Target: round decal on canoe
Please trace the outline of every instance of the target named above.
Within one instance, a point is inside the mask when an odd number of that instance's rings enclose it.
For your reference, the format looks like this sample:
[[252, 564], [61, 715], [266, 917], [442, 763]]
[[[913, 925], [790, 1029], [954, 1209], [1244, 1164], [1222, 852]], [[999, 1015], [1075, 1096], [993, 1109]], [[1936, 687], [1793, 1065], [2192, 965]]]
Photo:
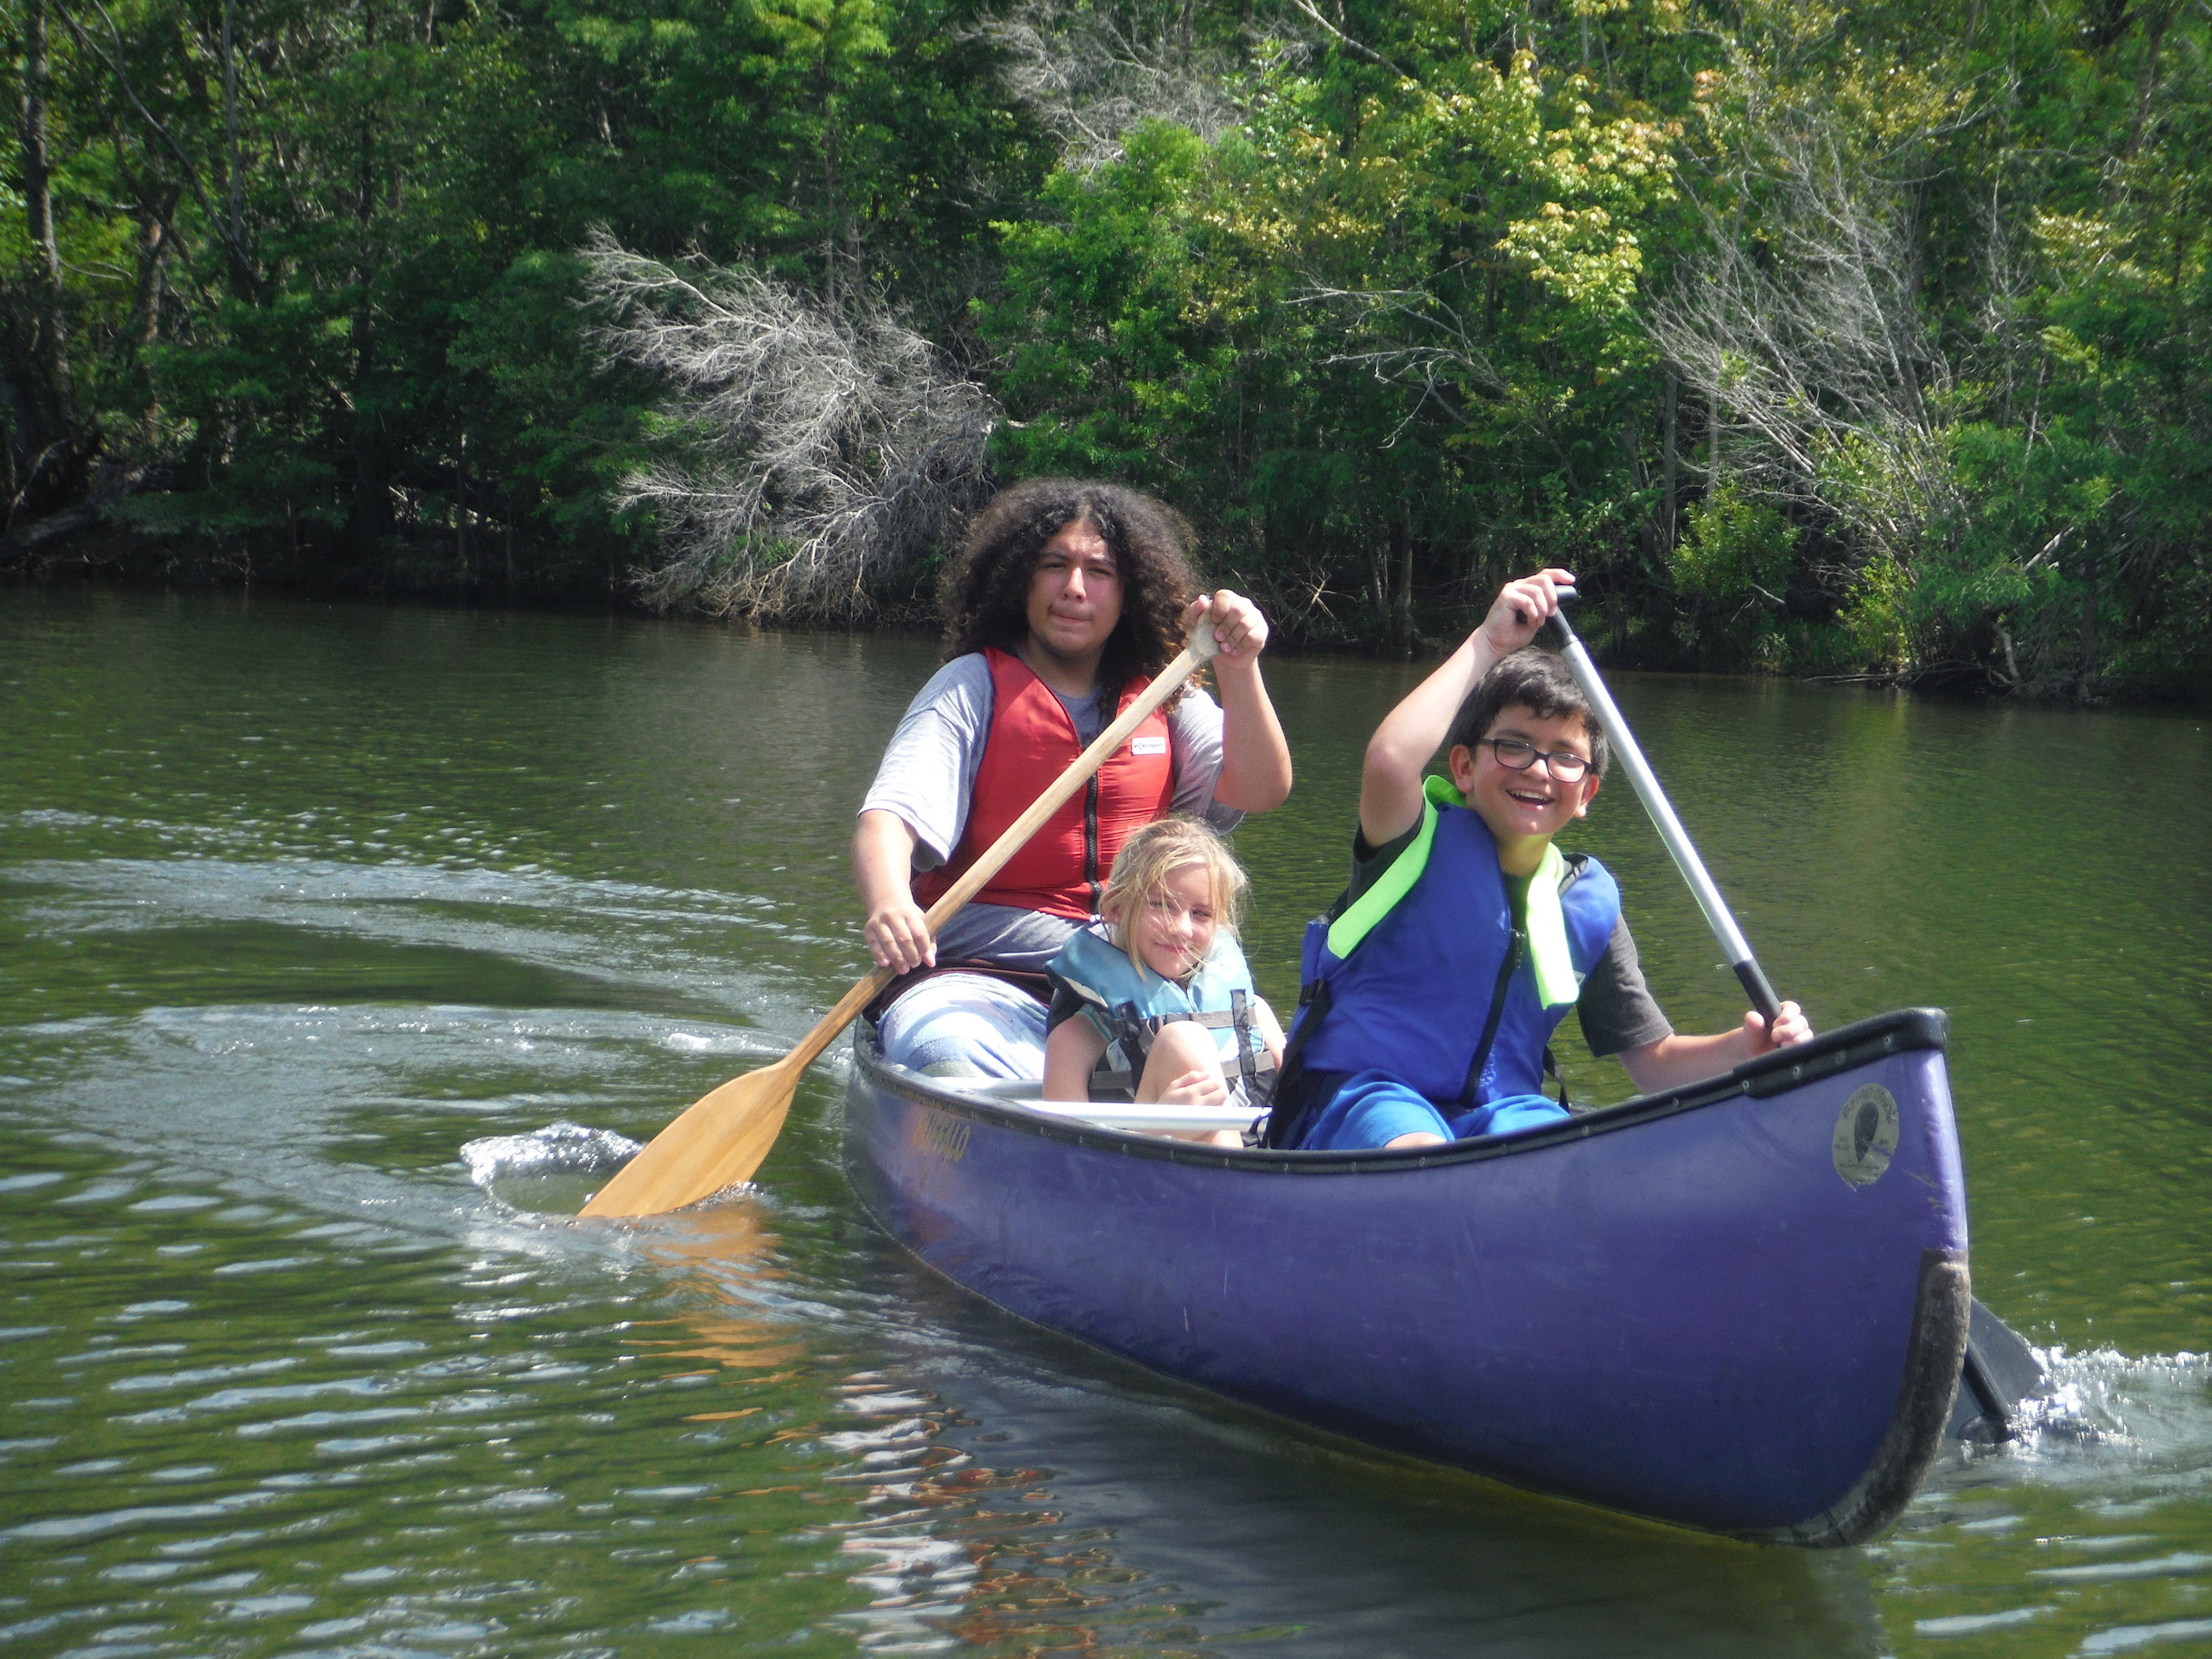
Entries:
[[1865, 1188], [1881, 1178], [1890, 1164], [1899, 1137], [1899, 1114], [1894, 1097], [1884, 1086], [1870, 1084], [1856, 1089], [1846, 1100], [1837, 1121], [1832, 1145], [1833, 1163], [1838, 1175], [1853, 1188]]

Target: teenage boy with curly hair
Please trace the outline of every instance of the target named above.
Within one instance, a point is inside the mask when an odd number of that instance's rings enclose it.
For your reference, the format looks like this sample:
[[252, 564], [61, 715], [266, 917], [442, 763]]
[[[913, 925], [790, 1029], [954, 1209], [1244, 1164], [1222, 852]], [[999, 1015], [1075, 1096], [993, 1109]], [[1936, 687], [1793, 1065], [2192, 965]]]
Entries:
[[[1290, 754], [1259, 670], [1268, 625], [1251, 601], [1225, 589], [1201, 596], [1186, 553], [1188, 528], [1171, 509], [1140, 493], [1093, 482], [1037, 478], [1001, 491], [974, 520], [944, 590], [948, 660], [914, 699], [893, 735], [858, 817], [853, 865], [875, 962], [910, 976], [878, 1020], [887, 1059], [937, 1076], [1041, 1077], [1047, 1006], [1000, 972], [1038, 974], [1092, 915], [1120, 843], [1144, 823], [1180, 810], [1227, 830], [1246, 811], [1273, 810], [1290, 793]], [[1214, 623], [1218, 702], [1194, 685], [1156, 714], [935, 938], [923, 912], [1182, 649], [1189, 629], [1203, 616]]]

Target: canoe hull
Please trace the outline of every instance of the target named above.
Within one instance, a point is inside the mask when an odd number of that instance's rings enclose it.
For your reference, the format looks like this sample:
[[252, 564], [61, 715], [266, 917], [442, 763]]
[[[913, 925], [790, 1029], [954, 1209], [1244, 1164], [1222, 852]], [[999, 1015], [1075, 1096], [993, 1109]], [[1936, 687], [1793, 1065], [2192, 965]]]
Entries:
[[854, 1187], [877, 1220], [929, 1265], [1012, 1312], [1219, 1393], [1377, 1444], [1535, 1488], [1698, 1528], [1814, 1544], [1855, 1542], [1881, 1529], [1907, 1501], [1941, 1441], [1960, 1369], [1969, 1306], [1966, 1214], [1938, 1012], [1912, 1010], [1852, 1027], [1694, 1091], [1631, 1103], [1537, 1135], [1413, 1154], [1234, 1153], [1052, 1121], [884, 1066], [863, 1029], [848, 1103], [846, 1156]]

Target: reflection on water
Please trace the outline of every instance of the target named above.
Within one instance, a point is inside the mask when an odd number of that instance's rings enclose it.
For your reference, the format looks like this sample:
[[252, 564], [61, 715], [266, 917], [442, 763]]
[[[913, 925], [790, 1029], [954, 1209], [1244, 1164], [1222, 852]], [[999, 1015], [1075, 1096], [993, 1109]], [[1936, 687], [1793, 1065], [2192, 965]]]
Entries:
[[[1900, 1527], [1873, 1547], [1819, 1556], [1692, 1537], [1400, 1462], [1207, 1399], [998, 1316], [893, 1250], [859, 1216], [836, 1164], [842, 1056], [816, 1068], [752, 1195], [638, 1224], [579, 1224], [573, 1204], [637, 1139], [731, 1072], [784, 1050], [861, 970], [842, 840], [875, 749], [933, 654], [917, 641], [747, 635], [688, 626], [14, 592], [0, 607], [0, 1642], [24, 1653], [1194, 1652], [1224, 1644], [1309, 1655], [2178, 1654], [2212, 1647], [2212, 1377], [2205, 1052], [2212, 962], [2203, 830], [2212, 799], [2202, 723], [2171, 714], [1995, 711], [1785, 686], [1631, 678], [1620, 696], [1774, 977], [1827, 1024], [1908, 1001], [1949, 1006], [1981, 1294], [2058, 1355], [2059, 1404], [2024, 1443], [1949, 1453]], [[1251, 953], [1267, 990], [1289, 991], [1298, 926], [1341, 882], [1360, 742], [1413, 671], [1331, 661], [1271, 668], [1301, 769], [1297, 805], [1239, 832], [1255, 882]], [[1620, 779], [1578, 834], [1620, 872], [1654, 987], [1685, 1026], [1732, 1019], [1730, 983]], [[1601, 1097], [1626, 1085], [1582, 1055], [1576, 1081]]]

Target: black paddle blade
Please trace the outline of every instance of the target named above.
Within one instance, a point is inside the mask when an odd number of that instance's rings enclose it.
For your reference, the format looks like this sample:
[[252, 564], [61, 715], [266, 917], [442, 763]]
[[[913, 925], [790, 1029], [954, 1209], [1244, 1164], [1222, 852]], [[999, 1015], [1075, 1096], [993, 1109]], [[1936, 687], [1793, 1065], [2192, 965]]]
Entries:
[[2014, 1438], [2022, 1403], [2049, 1397], [2050, 1378], [2027, 1341], [1978, 1299], [1972, 1304], [1967, 1348], [1947, 1432], [1949, 1437], [1986, 1445]]

